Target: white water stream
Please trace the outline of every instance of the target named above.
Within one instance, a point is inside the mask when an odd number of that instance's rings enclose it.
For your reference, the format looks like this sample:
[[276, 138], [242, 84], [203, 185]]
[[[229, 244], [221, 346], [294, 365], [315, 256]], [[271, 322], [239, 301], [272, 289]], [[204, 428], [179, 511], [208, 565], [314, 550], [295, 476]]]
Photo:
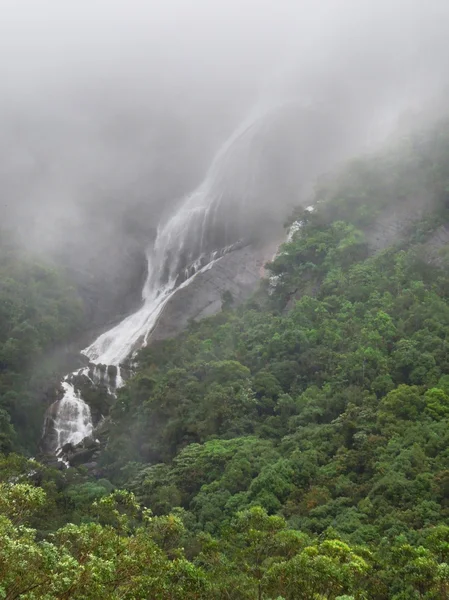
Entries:
[[[148, 275], [142, 290], [142, 307], [98, 338], [81, 352], [97, 365], [115, 365], [119, 374], [111, 389], [112, 393], [121, 385], [120, 364], [148, 342], [148, 338], [166, 304], [177, 290], [190, 284], [198, 274], [208, 269], [241, 240], [251, 216], [250, 205], [257, 191], [257, 185], [263, 165], [259, 155], [265, 150], [260, 138], [282, 106], [259, 107], [240, 125], [223, 145], [215, 157], [203, 181], [198, 188], [182, 200], [172, 216], [165, 224], [159, 227], [154, 245], [148, 252]], [[53, 426], [58, 436], [53, 448], [55, 452], [67, 443], [75, 444], [92, 435], [93, 429], [91, 410], [74, 387], [72, 380], [74, 375], [83, 374], [88, 376], [89, 367], [68, 375], [61, 384], [65, 395], [48, 410], [46, 424], [52, 414]]]

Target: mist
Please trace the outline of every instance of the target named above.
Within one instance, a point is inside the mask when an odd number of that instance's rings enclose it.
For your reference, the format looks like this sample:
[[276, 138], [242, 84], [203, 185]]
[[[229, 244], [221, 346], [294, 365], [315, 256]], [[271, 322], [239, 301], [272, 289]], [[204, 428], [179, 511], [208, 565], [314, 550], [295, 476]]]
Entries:
[[[382, 141], [394, 128], [400, 115], [406, 111], [418, 113], [445, 104], [448, 82], [449, 6], [445, 0], [387, 0], [381, 1], [345, 0], [227, 0], [106, 1], [0, 0], [0, 157], [1, 223], [22, 245], [73, 270], [81, 281], [108, 280], [113, 287], [127, 266], [141, 256], [161, 219], [166, 219], [181, 198], [199, 185], [219, 148], [256, 105], [294, 101], [298, 105], [268, 137], [277, 171], [266, 188], [281, 221], [294, 202], [301, 202], [315, 176], [347, 157]], [[297, 189], [285, 202], [273, 183], [288, 180], [288, 190]], [[270, 181], [269, 165], [264, 181]]]

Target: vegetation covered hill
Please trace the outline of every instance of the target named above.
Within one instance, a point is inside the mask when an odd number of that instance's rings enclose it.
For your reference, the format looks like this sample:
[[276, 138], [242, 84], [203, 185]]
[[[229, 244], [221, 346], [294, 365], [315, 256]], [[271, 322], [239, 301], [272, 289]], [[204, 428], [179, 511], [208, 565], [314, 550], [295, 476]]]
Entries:
[[[111, 411], [109, 438], [100, 460], [102, 479], [91, 480], [83, 469], [57, 472], [12, 454], [0, 461], [0, 536], [0, 598], [83, 598], [170, 599], [401, 600], [449, 598], [449, 257], [442, 233], [449, 220], [449, 124], [441, 123], [404, 139], [391, 151], [351, 163], [340, 175], [319, 187], [314, 211], [297, 213], [301, 225], [270, 266], [272, 276], [248, 304], [235, 309], [228, 294], [219, 315], [192, 325], [178, 338], [154, 344], [140, 352], [135, 375], [121, 391]], [[386, 247], [373, 244], [371, 230], [397, 207], [420, 207]]]
[[7, 452], [13, 449], [34, 452], [41, 433], [43, 416], [45, 408], [43, 400], [45, 389], [53, 370], [51, 362], [45, 360], [45, 354], [60, 343], [67, 342], [81, 324], [83, 314], [81, 302], [74, 290], [67, 282], [61, 273], [22, 251], [13, 242], [8, 233], [0, 229], [0, 451]]

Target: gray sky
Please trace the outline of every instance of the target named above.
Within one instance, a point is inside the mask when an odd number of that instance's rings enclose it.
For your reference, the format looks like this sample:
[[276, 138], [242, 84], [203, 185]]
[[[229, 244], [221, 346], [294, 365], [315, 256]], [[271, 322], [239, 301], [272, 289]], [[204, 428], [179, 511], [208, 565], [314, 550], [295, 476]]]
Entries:
[[0, 0], [0, 200], [5, 221], [20, 222], [22, 238], [39, 240], [40, 245], [57, 249], [71, 237], [75, 246], [87, 235], [108, 241], [124, 214], [133, 212], [137, 225], [155, 226], [161, 211], [199, 182], [217, 148], [259, 98], [277, 96], [308, 98], [334, 111], [344, 137], [362, 142], [386, 120], [390, 122], [405, 108], [418, 108], [447, 86], [449, 25], [449, 2], [445, 0]]
[[153, 90], [158, 84], [171, 94], [188, 89], [191, 95], [207, 90], [213, 95], [212, 85], [224, 90], [232, 85], [263, 86], [278, 72], [300, 64], [302, 68], [315, 65], [330, 71], [342, 61], [363, 60], [363, 53], [390, 63], [377, 66], [388, 71], [396, 63], [409, 70], [418, 69], [423, 62], [427, 67], [444, 58], [440, 53], [448, 31], [449, 5], [444, 0], [135, 0], [0, 0], [0, 66], [4, 79], [3, 96], [24, 102], [38, 101], [49, 90], [71, 91], [75, 88], [112, 81]]

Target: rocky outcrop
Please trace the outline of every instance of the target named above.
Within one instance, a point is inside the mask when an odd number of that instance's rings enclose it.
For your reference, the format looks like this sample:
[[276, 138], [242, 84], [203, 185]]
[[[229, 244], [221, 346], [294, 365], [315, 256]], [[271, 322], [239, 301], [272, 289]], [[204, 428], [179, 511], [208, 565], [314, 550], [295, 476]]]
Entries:
[[[384, 210], [378, 218], [364, 231], [372, 254], [378, 252], [406, 238], [413, 225], [421, 219], [435, 207], [435, 202], [424, 193], [422, 195], [408, 198], [396, 203], [393, 207]], [[437, 266], [442, 266], [444, 249], [449, 246], [449, 224], [442, 224], [433, 231], [426, 233], [427, 239], [419, 246], [422, 258], [429, 264]]]
[[225, 255], [212, 265], [210, 269], [198, 274], [189, 285], [178, 290], [165, 307], [150, 337], [150, 342], [174, 336], [184, 329], [190, 320], [198, 320], [215, 314], [221, 310], [223, 297], [226, 292], [230, 293], [234, 304], [238, 304], [247, 299], [257, 288], [264, 273], [264, 265], [272, 259], [282, 239], [261, 245], [250, 245], [233, 251]]
[[56, 454], [43, 454], [39, 459], [56, 468], [63, 469], [70, 467], [76, 467], [83, 466], [93, 476], [99, 477], [103, 475], [99, 466], [98, 461], [102, 450], [106, 445], [109, 432], [110, 421], [107, 416], [101, 420], [94, 429], [91, 436], [85, 438], [76, 444], [66, 443], [60, 448]]
[[87, 466], [92, 472], [97, 466], [96, 458], [97, 460], [99, 458], [101, 445], [99, 440], [94, 437], [87, 437], [79, 443], [75, 445], [68, 443], [61, 448], [57, 454], [57, 458], [67, 466], [72, 466], [74, 467], [82, 465]]
[[441, 265], [443, 261], [442, 250], [449, 246], [449, 224], [445, 224], [438, 227], [431, 235], [424, 245], [424, 251], [426, 255], [426, 258], [431, 264], [439, 266]]
[[366, 239], [372, 253], [378, 252], [405, 238], [410, 228], [413, 224], [421, 219], [425, 211], [429, 209], [430, 200], [424, 195], [418, 195], [413, 197], [409, 197], [399, 200], [392, 205], [383, 210], [381, 213], [365, 230]]

